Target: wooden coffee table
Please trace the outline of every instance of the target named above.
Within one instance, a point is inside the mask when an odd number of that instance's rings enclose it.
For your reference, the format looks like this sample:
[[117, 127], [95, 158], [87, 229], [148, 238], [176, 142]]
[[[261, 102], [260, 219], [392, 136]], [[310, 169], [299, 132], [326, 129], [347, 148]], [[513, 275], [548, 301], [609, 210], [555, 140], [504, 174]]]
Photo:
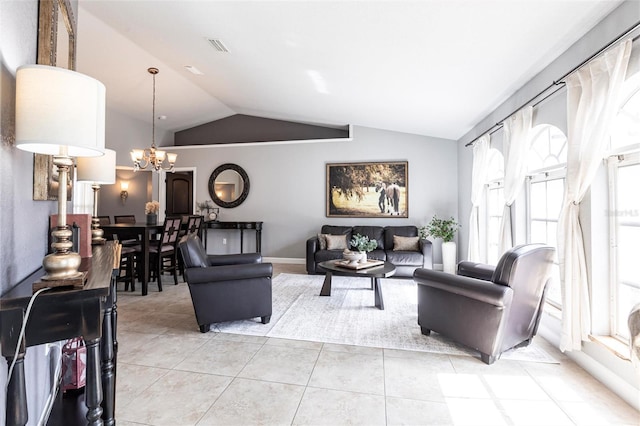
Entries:
[[331, 296], [332, 275], [356, 277], [366, 277], [371, 278], [371, 288], [374, 292], [375, 307], [384, 310], [383, 296], [382, 295], [380, 278], [387, 278], [393, 276], [396, 270], [395, 266], [389, 262], [385, 262], [381, 265], [368, 268], [355, 270], [336, 264], [341, 260], [332, 260], [319, 263], [318, 266], [327, 273], [319, 296]]

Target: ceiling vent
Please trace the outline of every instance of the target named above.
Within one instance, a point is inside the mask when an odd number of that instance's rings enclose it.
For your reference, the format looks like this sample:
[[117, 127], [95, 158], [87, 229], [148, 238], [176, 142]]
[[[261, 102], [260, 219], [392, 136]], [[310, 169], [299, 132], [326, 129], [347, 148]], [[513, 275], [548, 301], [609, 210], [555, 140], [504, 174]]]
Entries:
[[229, 52], [228, 48], [225, 45], [220, 39], [208, 39], [209, 42], [217, 51], [227, 53]]

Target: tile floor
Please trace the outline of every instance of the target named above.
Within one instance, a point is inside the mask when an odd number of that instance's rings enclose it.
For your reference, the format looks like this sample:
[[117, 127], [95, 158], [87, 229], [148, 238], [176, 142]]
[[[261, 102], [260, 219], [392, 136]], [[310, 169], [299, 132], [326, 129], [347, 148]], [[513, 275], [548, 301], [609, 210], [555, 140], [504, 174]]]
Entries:
[[[143, 298], [138, 293], [118, 292], [118, 351], [116, 416], [118, 425], [405, 425], [640, 425], [640, 414], [540, 337], [537, 341], [562, 363], [548, 364], [500, 360], [490, 367], [470, 357], [341, 345], [209, 332], [204, 335], [198, 331], [185, 283], [174, 286], [167, 282], [161, 294], [151, 283], [149, 296]], [[281, 272], [304, 273], [304, 265], [274, 265], [274, 276]]]

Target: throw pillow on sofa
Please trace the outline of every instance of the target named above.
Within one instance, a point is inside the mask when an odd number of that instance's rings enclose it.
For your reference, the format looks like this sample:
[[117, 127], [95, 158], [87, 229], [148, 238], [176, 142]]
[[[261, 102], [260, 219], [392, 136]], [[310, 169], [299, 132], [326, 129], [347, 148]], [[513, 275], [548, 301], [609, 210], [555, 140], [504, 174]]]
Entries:
[[419, 251], [419, 237], [405, 237], [394, 235], [393, 240], [394, 244], [393, 251]]
[[327, 243], [326, 236], [330, 234], [326, 234], [318, 233], [317, 235], [319, 246], [319, 250], [326, 250], [327, 248]]
[[343, 250], [348, 248], [347, 243], [347, 239], [346, 235], [326, 235], [325, 238], [326, 240], [327, 250], [339, 250], [337, 249]]

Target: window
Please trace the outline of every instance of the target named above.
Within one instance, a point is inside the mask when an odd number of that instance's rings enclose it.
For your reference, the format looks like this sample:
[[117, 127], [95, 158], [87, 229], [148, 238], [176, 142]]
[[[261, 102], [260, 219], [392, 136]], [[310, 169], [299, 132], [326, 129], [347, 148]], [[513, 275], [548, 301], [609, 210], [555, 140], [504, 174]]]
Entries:
[[640, 250], [640, 197], [637, 186], [640, 179], [640, 73], [637, 73], [624, 82], [621, 105], [613, 123], [610, 142], [612, 155], [608, 159], [609, 203], [610, 259], [610, 335], [627, 343], [629, 336], [627, 317], [632, 307], [640, 301], [640, 277], [637, 272], [637, 254]]
[[499, 246], [500, 224], [504, 208], [504, 161], [503, 156], [497, 149], [490, 149], [489, 154], [489, 171], [488, 182], [486, 190], [486, 238], [487, 263], [492, 264], [497, 264], [499, 256]]
[[640, 197], [637, 186], [640, 181], [640, 151], [633, 154], [615, 156], [609, 160], [610, 196], [610, 207], [609, 211], [611, 239], [611, 298], [611, 335], [624, 341], [628, 342], [629, 334], [627, 320], [628, 315], [634, 305], [640, 302], [640, 277], [637, 272], [637, 260], [640, 249]]
[[93, 191], [90, 183], [84, 182], [78, 182], [75, 178], [77, 175], [77, 171], [74, 175], [74, 180], [72, 202], [73, 202], [72, 211], [75, 214], [93, 214]]
[[640, 71], [633, 76], [627, 79], [624, 84], [622, 90], [622, 99], [621, 106], [612, 124], [610, 143], [612, 152], [617, 153], [623, 151], [638, 150], [640, 143]]
[[[532, 128], [532, 141], [531, 150], [528, 162], [528, 176], [526, 189], [527, 207], [527, 243], [543, 243], [557, 248], [557, 231], [558, 221], [563, 200], [566, 169], [567, 141], [566, 137], [561, 130], [551, 125], [543, 124]], [[560, 280], [553, 280], [547, 291], [547, 303], [561, 310], [562, 299], [560, 284]]]

